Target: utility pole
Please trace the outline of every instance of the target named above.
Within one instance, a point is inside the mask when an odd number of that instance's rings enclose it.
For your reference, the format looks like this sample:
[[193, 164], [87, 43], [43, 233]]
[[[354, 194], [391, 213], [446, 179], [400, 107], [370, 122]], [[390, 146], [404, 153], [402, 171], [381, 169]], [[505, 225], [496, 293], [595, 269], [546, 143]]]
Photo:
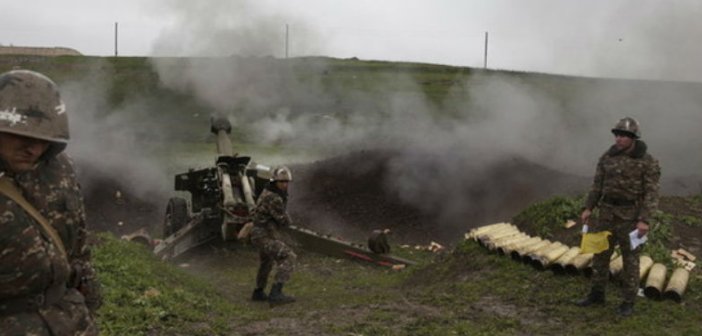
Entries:
[[117, 57], [118, 55], [118, 22], [115, 22], [114, 29], [114, 56]]
[[486, 30], [485, 35], [484, 54], [484, 69], [487, 69], [487, 65], [488, 49], [488, 33]]
[[289, 56], [289, 26], [290, 25], [286, 24], [285, 37], [285, 58], [287, 59]]

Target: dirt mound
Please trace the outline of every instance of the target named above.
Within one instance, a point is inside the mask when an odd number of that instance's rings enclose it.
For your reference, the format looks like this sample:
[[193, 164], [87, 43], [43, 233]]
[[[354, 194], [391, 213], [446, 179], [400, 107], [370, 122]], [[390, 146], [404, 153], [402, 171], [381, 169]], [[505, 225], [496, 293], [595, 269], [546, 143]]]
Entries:
[[115, 177], [100, 174], [90, 166], [79, 164], [79, 179], [82, 186], [88, 220], [89, 230], [101, 232], [112, 232], [119, 236], [133, 232], [143, 227], [152, 230], [163, 220], [163, 213], [167, 198], [154, 195], [139, 195], [127, 185]]
[[385, 184], [388, 172], [388, 161], [392, 153], [380, 151], [368, 152], [364, 151], [292, 168], [296, 173], [294, 184], [291, 191], [290, 212], [296, 222], [325, 234], [331, 233], [351, 239], [363, 239], [374, 229], [391, 228], [394, 239], [404, 241], [413, 237], [430, 237], [435, 236], [432, 225], [434, 221], [430, 214], [425, 214], [415, 206], [405, 203], [393, 191], [388, 189]]
[[394, 232], [393, 240], [400, 243], [426, 244], [434, 240], [446, 245], [458, 241], [469, 228], [497, 221], [509, 221], [512, 216], [532, 202], [557, 194], [564, 194], [584, 191], [588, 183], [587, 179], [561, 173], [519, 158], [510, 158], [496, 161], [486, 167], [472, 167], [469, 178], [451, 178], [451, 185], [437, 186], [434, 176], [441, 175], [441, 168], [434, 165], [418, 168], [426, 172], [425, 183], [414, 186], [425, 199], [409, 199], [402, 194], [403, 184], [415, 183], [399, 181], [392, 175], [396, 173], [395, 161], [407, 154], [397, 151], [361, 151], [303, 166], [293, 167], [297, 174], [290, 204], [291, 214], [300, 222], [311, 228], [325, 233], [334, 232], [354, 240], [364, 239], [372, 229], [389, 228]]

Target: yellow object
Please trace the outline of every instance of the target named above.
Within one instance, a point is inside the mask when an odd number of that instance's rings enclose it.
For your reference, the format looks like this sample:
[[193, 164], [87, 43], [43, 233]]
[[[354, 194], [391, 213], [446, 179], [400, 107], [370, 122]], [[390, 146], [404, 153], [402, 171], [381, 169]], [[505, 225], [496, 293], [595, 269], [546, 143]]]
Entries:
[[603, 232], [591, 233], [585, 233], [582, 238], [581, 243], [581, 254], [585, 254], [590, 253], [596, 254], [606, 250], [609, 248], [608, 236], [612, 235], [610, 231], [601, 231]]
[[[651, 268], [649, 272], [648, 277], [646, 281], [644, 289], [644, 293], [646, 297], [655, 299], [659, 299], [666, 279], [667, 268], [664, 264], [660, 263], [655, 263]], [[682, 292], [678, 294], [682, 295]]]
[[640, 255], [640, 262], [639, 260], [640, 270], [639, 279], [645, 279], [650, 269], [654, 263], [654, 262], [651, 257], [650, 257], [646, 255], [642, 255], [641, 257]]
[[686, 289], [689, 279], [689, 271], [683, 268], [677, 268], [673, 273], [670, 278], [667, 286], [664, 293], [664, 297], [672, 299], [677, 302], [681, 302], [682, 296]]

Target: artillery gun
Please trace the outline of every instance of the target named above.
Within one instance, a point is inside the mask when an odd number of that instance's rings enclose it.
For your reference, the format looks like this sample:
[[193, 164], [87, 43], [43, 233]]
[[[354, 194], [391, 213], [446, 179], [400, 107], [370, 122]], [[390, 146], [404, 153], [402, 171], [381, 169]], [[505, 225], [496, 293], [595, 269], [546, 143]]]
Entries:
[[163, 226], [163, 239], [154, 249], [155, 254], [164, 258], [171, 258], [220, 236], [226, 241], [235, 239], [237, 233], [248, 220], [251, 212], [255, 207], [255, 200], [270, 176], [270, 168], [252, 162], [251, 158], [234, 154], [229, 136], [232, 128], [230, 122], [225, 118], [214, 116], [211, 120], [211, 132], [215, 134], [218, 155], [215, 166], [197, 170], [191, 169], [187, 172], [175, 175], [175, 190], [189, 192], [191, 196], [190, 208], [186, 199], [181, 197], [173, 197], [168, 200]]
[[[214, 167], [188, 171], [175, 176], [175, 191], [190, 192], [190, 203], [184, 197], [172, 197], [168, 200], [163, 226], [163, 240], [159, 241], [154, 248], [154, 253], [164, 259], [174, 258], [191, 249], [219, 238], [236, 243], [238, 233], [250, 220], [250, 216], [255, 209], [257, 199], [266, 184], [270, 179], [272, 171], [270, 167], [255, 163], [250, 157], [234, 154], [229, 136], [232, 128], [229, 121], [222, 117], [212, 117], [211, 122], [211, 131], [215, 134], [218, 155]], [[351, 258], [365, 261], [384, 266], [411, 265], [412, 261], [388, 255], [389, 249], [373, 252], [363, 245], [351, 243], [334, 237], [321, 235], [306, 229], [292, 226], [282, 229], [303, 248], [338, 258]], [[145, 239], [136, 233], [126, 239], [134, 240]]]

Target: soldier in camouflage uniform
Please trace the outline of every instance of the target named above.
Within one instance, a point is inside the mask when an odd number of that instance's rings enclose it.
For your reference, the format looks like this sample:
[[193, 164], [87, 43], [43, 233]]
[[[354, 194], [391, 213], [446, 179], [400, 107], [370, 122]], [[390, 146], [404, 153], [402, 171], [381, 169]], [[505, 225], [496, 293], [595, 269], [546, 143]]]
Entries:
[[85, 215], [82, 198], [72, 165], [64, 150], [69, 137], [66, 111], [56, 86], [49, 78], [32, 71], [14, 70], [0, 75], [0, 183], [3, 187], [0, 198], [0, 333], [11, 335], [98, 335], [93, 315], [101, 300], [95, 273], [90, 263], [90, 253], [86, 246]]
[[[294, 298], [283, 294], [282, 289], [284, 284], [289, 280], [294, 267], [297, 256], [278, 236], [278, 228], [290, 226], [291, 220], [286, 212], [288, 183], [292, 181], [291, 171], [286, 167], [279, 167], [273, 170], [273, 179], [265, 188], [259, 197], [253, 217], [254, 226], [250, 235], [251, 243], [259, 250], [260, 264], [256, 280], [256, 288], [251, 296], [253, 301], [267, 301], [272, 305], [284, 304], [294, 302]], [[275, 276], [275, 281], [268, 296], [265, 293], [266, 284], [274, 263], [278, 266]]]
[[620, 120], [612, 130], [615, 137], [615, 144], [602, 155], [598, 162], [593, 184], [581, 216], [582, 223], [588, 223], [594, 208], [599, 208], [599, 220], [597, 225], [589, 224], [596, 231], [611, 231], [609, 249], [595, 255], [593, 261], [592, 287], [588, 297], [576, 304], [583, 307], [605, 303], [605, 290], [609, 275], [609, 263], [615, 244], [619, 244], [623, 259], [622, 285], [623, 301], [617, 310], [620, 315], [627, 316], [633, 314], [633, 307], [639, 284], [639, 255], [642, 245], [632, 250], [629, 235], [635, 228], [640, 236], [647, 234], [652, 217], [658, 205], [658, 197], [660, 170], [658, 161], [648, 154], [646, 144], [640, 140], [641, 133], [639, 123], [632, 118], [627, 117]]

